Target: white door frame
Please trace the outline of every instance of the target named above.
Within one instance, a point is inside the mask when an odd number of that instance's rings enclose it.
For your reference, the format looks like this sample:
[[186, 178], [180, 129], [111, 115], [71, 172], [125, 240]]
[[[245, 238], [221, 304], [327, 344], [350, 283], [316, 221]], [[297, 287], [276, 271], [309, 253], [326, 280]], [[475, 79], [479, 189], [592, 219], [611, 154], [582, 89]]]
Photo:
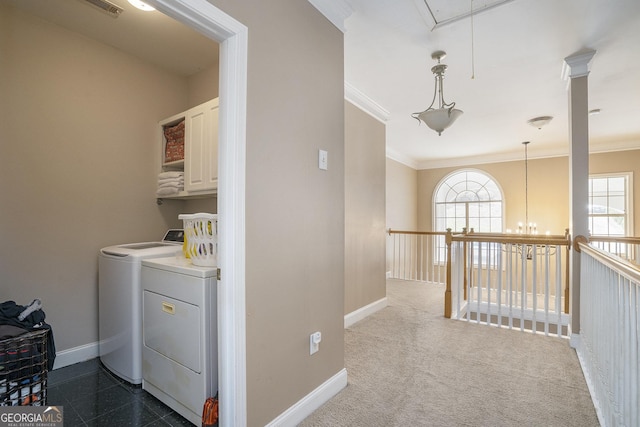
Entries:
[[220, 104], [219, 137], [218, 215], [219, 223], [218, 266], [221, 270], [221, 279], [218, 283], [218, 372], [220, 427], [245, 427], [247, 422], [246, 399], [246, 330], [245, 307], [245, 169], [246, 123], [247, 53], [248, 28], [205, 0], [144, 0], [161, 12], [194, 29], [220, 43], [220, 73], [219, 94]]

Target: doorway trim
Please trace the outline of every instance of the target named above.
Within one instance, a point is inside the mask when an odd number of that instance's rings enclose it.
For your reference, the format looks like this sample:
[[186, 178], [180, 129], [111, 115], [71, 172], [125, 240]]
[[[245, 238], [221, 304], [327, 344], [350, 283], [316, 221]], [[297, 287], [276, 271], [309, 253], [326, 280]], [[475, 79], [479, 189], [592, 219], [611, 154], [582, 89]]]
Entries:
[[220, 43], [220, 68], [219, 97], [220, 101], [219, 138], [218, 216], [219, 220], [218, 266], [221, 270], [221, 278], [218, 282], [218, 374], [220, 427], [244, 427], [247, 423], [246, 388], [246, 329], [245, 306], [245, 186], [247, 74], [248, 28], [205, 0], [144, 0], [159, 11]]

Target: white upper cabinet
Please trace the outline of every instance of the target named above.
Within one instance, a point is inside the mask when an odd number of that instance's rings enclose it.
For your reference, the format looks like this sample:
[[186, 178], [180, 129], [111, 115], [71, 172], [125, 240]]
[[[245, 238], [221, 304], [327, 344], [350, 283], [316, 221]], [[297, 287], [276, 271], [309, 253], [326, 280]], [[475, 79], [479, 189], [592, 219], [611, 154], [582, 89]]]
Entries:
[[216, 98], [187, 111], [185, 127], [185, 191], [189, 193], [215, 190], [217, 189], [218, 173], [217, 157], [218, 149], [218, 99]]
[[[165, 198], [181, 198], [203, 196], [216, 194], [218, 179], [218, 135], [219, 105], [218, 98], [209, 101], [159, 122], [162, 146], [162, 172], [173, 171], [184, 171], [184, 189], [175, 194], [159, 196]], [[166, 137], [169, 132], [170, 138]]]

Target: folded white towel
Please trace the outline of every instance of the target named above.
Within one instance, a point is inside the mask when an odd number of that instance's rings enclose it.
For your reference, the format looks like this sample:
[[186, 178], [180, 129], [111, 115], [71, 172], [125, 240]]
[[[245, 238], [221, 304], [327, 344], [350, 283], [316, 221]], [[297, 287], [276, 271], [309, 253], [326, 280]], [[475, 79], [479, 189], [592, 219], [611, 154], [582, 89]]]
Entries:
[[170, 182], [182, 182], [184, 181], [184, 177], [178, 177], [174, 178], [159, 178], [158, 181], [159, 183]]
[[157, 191], [157, 196], [166, 196], [171, 195], [178, 194], [181, 189], [172, 187], [168, 187], [166, 188], [159, 188]]
[[184, 172], [182, 171], [169, 171], [167, 172], [161, 172], [158, 176], [159, 179], [172, 178], [179, 178], [184, 176]]
[[182, 183], [165, 183], [158, 186], [159, 190], [161, 188], [180, 188], [180, 189], [184, 188], [184, 184]]

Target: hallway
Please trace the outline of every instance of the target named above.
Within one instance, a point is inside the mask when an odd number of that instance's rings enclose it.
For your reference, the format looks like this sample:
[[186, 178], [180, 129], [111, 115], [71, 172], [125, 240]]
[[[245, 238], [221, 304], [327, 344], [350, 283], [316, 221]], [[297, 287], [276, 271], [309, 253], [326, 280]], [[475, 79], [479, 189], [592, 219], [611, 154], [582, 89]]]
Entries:
[[566, 340], [443, 318], [443, 300], [444, 286], [406, 281], [387, 280], [388, 306], [345, 330], [345, 364], [348, 374], [348, 386], [299, 425], [304, 427], [337, 426], [573, 426], [579, 427], [598, 426], [598, 420], [575, 352]]

